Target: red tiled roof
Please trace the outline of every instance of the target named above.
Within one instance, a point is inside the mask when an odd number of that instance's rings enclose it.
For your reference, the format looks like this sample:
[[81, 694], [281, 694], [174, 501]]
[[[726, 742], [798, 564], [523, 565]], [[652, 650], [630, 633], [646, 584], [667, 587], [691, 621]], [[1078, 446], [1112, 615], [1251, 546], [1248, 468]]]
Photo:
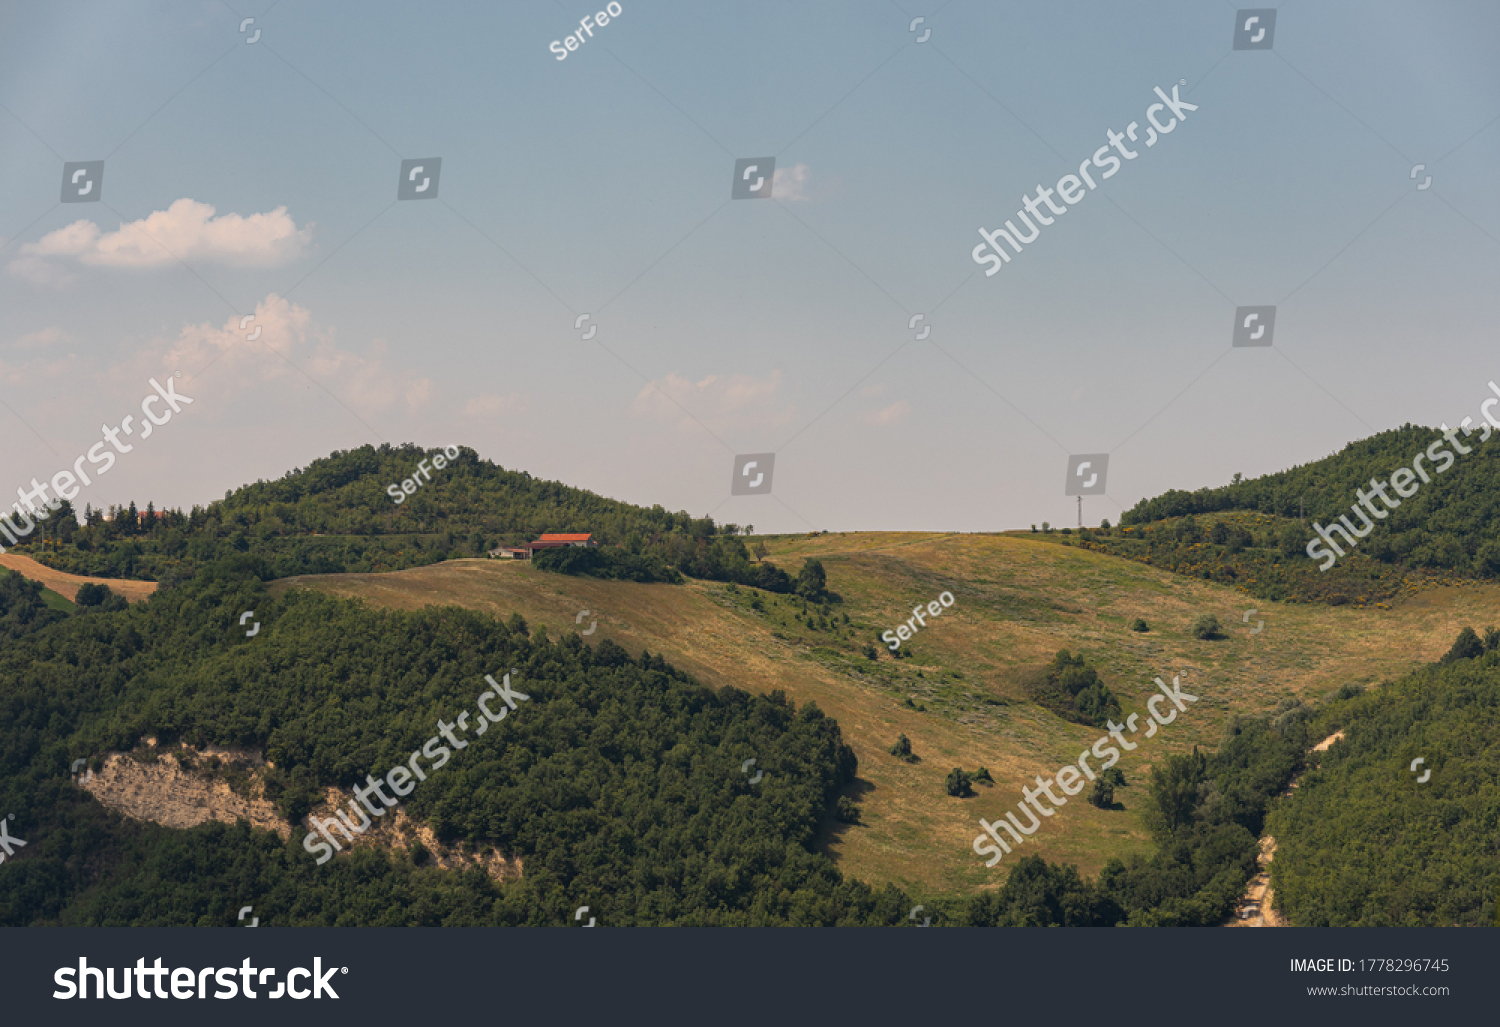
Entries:
[[591, 540], [591, 533], [569, 533], [553, 534], [543, 533], [538, 540], [542, 542], [585, 542]]

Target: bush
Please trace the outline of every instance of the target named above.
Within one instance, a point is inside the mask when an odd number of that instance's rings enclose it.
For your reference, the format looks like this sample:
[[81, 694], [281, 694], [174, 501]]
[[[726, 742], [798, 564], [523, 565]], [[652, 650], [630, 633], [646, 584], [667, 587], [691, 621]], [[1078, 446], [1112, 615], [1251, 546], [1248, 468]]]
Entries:
[[846, 796], [840, 796], [837, 801], [835, 809], [835, 818], [838, 822], [848, 824], [860, 824], [860, 812], [856, 803], [850, 798]]
[[993, 785], [993, 779], [989, 771], [981, 765], [972, 776], [973, 782], [982, 782]]
[[1104, 809], [1112, 808], [1114, 801], [1114, 793], [1113, 784], [1101, 777], [1096, 779], [1088, 797], [1088, 801], [1097, 808]]
[[1222, 627], [1216, 616], [1208, 614], [1198, 616], [1191, 626], [1190, 632], [1193, 637], [1202, 640], [1210, 640], [1222, 637]]
[[113, 595], [112, 590], [105, 584], [89, 582], [80, 586], [74, 600], [75, 604], [81, 607], [91, 607], [101, 605]]
[[1471, 627], [1465, 627], [1460, 633], [1447, 654], [1441, 658], [1440, 663], [1446, 664], [1461, 660], [1477, 658], [1485, 653], [1485, 645]]
[[1098, 727], [1104, 727], [1109, 719], [1120, 715], [1121, 709], [1117, 699], [1091, 666], [1080, 656], [1075, 656], [1066, 650], [1060, 650], [1046, 668], [1029, 675], [1025, 685], [1027, 692], [1038, 704], [1071, 721]]
[[913, 752], [910, 741], [903, 732], [890, 750], [891, 754], [907, 762], [915, 762], [919, 759]]
[[1149, 628], [1146, 622], [1140, 618], [1135, 618], [1130, 625], [1130, 630], [1141, 633], [1149, 632]]
[[954, 768], [947, 777], [945, 782], [947, 794], [952, 797], [966, 798], [974, 795], [970, 776], [959, 768]]

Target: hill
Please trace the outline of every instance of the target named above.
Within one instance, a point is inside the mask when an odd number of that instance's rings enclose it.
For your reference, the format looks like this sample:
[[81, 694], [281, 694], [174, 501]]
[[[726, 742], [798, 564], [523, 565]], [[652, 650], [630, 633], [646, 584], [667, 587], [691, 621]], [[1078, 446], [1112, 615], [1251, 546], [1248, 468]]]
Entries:
[[790, 593], [794, 582], [780, 571], [753, 563], [740, 539], [741, 527], [606, 499], [591, 492], [504, 469], [462, 447], [427, 450], [408, 444], [337, 452], [271, 482], [258, 482], [227, 493], [224, 499], [189, 511], [128, 508], [86, 509], [81, 527], [70, 505], [42, 526], [35, 541], [14, 548], [54, 570], [72, 574], [166, 582], [187, 581], [206, 564], [247, 554], [253, 561], [245, 566], [264, 581], [310, 573], [371, 572], [401, 569], [484, 554], [499, 545], [526, 542], [545, 532], [591, 532], [604, 549], [543, 554], [562, 571], [639, 581], [676, 581], [681, 573]]
[[[1500, 588], [1489, 584], [1446, 587], [1401, 599], [1389, 611], [1263, 603], [1247, 625], [1244, 600], [1231, 589], [1085, 551], [1015, 537], [910, 533], [849, 533], [765, 538], [770, 560], [791, 568], [816, 558], [843, 602], [820, 605], [717, 583], [694, 581], [676, 587], [562, 577], [506, 561], [461, 561], [391, 574], [320, 576], [274, 583], [273, 595], [308, 588], [403, 611], [452, 604], [502, 617], [517, 611], [555, 636], [595, 629], [585, 642], [608, 638], [634, 653], [646, 648], [710, 685], [783, 690], [796, 703], [812, 701], [837, 722], [861, 762], [853, 790], [862, 810], [861, 826], [829, 825], [822, 844], [842, 869], [863, 881], [898, 884], [920, 895], [966, 893], [997, 886], [1009, 864], [988, 871], [970, 848], [978, 819], [999, 816], [1037, 774], [1048, 775], [1101, 733], [1045, 712], [1030, 701], [1024, 678], [1064, 647], [1085, 657], [1119, 697], [1126, 713], [1142, 711], [1154, 677], [1179, 675], [1205, 689], [1193, 713], [1121, 760], [1131, 786], [1117, 794], [1122, 812], [1075, 803], [1026, 843], [1033, 853], [1096, 874], [1110, 858], [1152, 849], [1142, 816], [1147, 771], [1168, 753], [1217, 747], [1232, 716], [1271, 716], [1284, 701], [1314, 701], [1348, 683], [1376, 684], [1439, 658], [1466, 624], [1491, 620]], [[947, 589], [957, 601], [894, 658], [878, 636]], [[947, 797], [942, 781], [954, 766], [989, 769], [996, 783], [968, 801]], [[1228, 637], [1207, 641], [1192, 638], [1190, 624], [1205, 612], [1224, 622]], [[903, 733], [922, 761], [908, 765], [886, 752]], [[1137, 617], [1151, 625], [1146, 634], [1129, 630]]]
[[[1260, 597], [1283, 599], [1372, 603], [1391, 598], [1404, 588], [1439, 579], [1500, 577], [1500, 453], [1489, 424], [1469, 435], [1407, 425], [1351, 444], [1327, 458], [1270, 475], [1194, 492], [1174, 491], [1141, 502], [1121, 516], [1122, 531], [1107, 531], [1093, 542], [1120, 555], [1241, 585]], [[1331, 533], [1344, 556], [1334, 557], [1314, 529], [1336, 523], [1343, 533], [1342, 517], [1361, 538]], [[1360, 496], [1369, 498], [1368, 514], [1361, 506]]]

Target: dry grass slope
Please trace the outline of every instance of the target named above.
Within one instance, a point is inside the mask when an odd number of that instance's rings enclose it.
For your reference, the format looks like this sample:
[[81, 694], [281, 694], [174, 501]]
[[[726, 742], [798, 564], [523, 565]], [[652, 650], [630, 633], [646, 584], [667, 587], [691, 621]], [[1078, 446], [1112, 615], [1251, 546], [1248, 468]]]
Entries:
[[[825, 849], [848, 872], [876, 885], [892, 880], [916, 892], [962, 893], [999, 885], [1015, 857], [988, 871], [970, 847], [980, 816], [993, 819], [1020, 799], [1020, 787], [1076, 758], [1101, 732], [1062, 721], [1025, 701], [1020, 676], [1064, 647], [1081, 653], [1098, 668], [1127, 711], [1141, 710], [1155, 678], [1184, 674], [1184, 687], [1202, 699], [1167, 729], [1121, 759], [1130, 787], [1116, 793], [1124, 811], [1100, 811], [1077, 797], [1020, 849], [1094, 873], [1112, 856], [1150, 850], [1138, 816], [1149, 766], [1169, 752], [1216, 744], [1231, 713], [1266, 714], [1284, 697], [1316, 699], [1345, 682], [1377, 684], [1442, 655], [1465, 624], [1481, 628], [1493, 620], [1500, 588], [1484, 584], [1442, 589], [1399, 601], [1387, 611], [1254, 602], [1226, 587], [1176, 576], [1124, 560], [1011, 536], [875, 532], [766, 539], [772, 560], [795, 575], [805, 557], [820, 558], [858, 638], [788, 626], [789, 608], [771, 602], [763, 612], [751, 608], [752, 591], [704, 581], [675, 586], [598, 581], [541, 573], [525, 563], [465, 560], [387, 574], [307, 576], [276, 582], [273, 592], [302, 586], [399, 610], [452, 604], [546, 626], [552, 637], [600, 622], [589, 643], [609, 636], [634, 654], [648, 648], [712, 686], [734, 685], [759, 693], [780, 687], [799, 704], [812, 700], [838, 721], [858, 754], [863, 825], [837, 827], [825, 838]], [[912, 659], [868, 661], [858, 650], [946, 589], [957, 603], [912, 640]], [[967, 801], [947, 797], [942, 783], [951, 767], [989, 768], [996, 783]], [[1216, 641], [1193, 640], [1187, 627], [1201, 613], [1217, 614], [1229, 636]], [[901, 732], [909, 737], [921, 762], [906, 765], [886, 752]], [[1128, 630], [1137, 616], [1151, 625], [1146, 635]], [[1241, 618], [1253, 606], [1259, 611], [1249, 626]]]

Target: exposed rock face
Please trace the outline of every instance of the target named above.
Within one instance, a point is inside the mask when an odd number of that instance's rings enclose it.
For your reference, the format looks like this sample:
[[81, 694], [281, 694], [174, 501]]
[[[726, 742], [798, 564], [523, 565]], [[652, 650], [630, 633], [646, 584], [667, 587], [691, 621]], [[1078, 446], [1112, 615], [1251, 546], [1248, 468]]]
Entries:
[[[347, 840], [342, 832], [330, 827], [329, 832], [346, 853], [356, 848], [373, 846], [403, 854], [418, 842], [427, 852], [432, 863], [441, 868], [457, 870], [477, 865], [497, 881], [519, 879], [524, 871], [521, 856], [510, 860], [493, 850], [483, 854], [443, 845], [430, 828], [409, 817], [401, 807], [397, 806], [378, 818], [370, 818], [371, 826], [362, 834], [355, 834], [352, 842]], [[325, 804], [313, 811], [312, 815], [321, 821], [336, 817], [335, 808], [344, 808], [347, 817], [349, 804], [354, 801], [349, 793], [330, 788], [325, 791]], [[378, 809], [381, 805], [377, 799], [373, 801]]]
[[[172, 828], [187, 829], [212, 820], [233, 824], [239, 818], [288, 840], [291, 829], [270, 801], [264, 799], [263, 759], [258, 753], [240, 752], [210, 747], [202, 752], [183, 746], [175, 750], [157, 748], [153, 738], [141, 753], [148, 754], [145, 760], [134, 754], [109, 753], [101, 770], [84, 774], [79, 783], [106, 808], [137, 820], [144, 820]], [[250, 798], [237, 794], [224, 779], [215, 779], [205, 765], [209, 757], [217, 757], [224, 765], [245, 772], [251, 781]], [[187, 756], [192, 768], [184, 767], [181, 756]]]
[[[107, 808], [122, 815], [176, 829], [188, 829], [213, 820], [231, 824], [240, 819], [289, 841], [292, 828], [264, 795], [265, 761], [261, 753], [208, 746], [201, 751], [181, 744], [176, 750], [157, 746], [157, 740], [149, 737], [135, 753], [108, 753], [101, 770], [85, 772], [74, 779]], [[456, 870], [477, 865], [498, 882], [522, 877], [521, 857], [509, 860], [497, 852], [480, 853], [445, 847], [430, 828], [412, 819], [399, 806], [374, 821], [372, 827], [349, 843], [339, 831], [331, 832], [347, 854], [352, 848], [373, 846], [402, 855], [419, 842], [437, 867]], [[346, 806], [352, 800], [350, 794], [330, 788], [325, 791], [326, 804], [313, 812], [320, 820], [334, 816], [334, 806]], [[216, 758], [220, 769], [245, 782], [238, 793], [210, 764]]]

